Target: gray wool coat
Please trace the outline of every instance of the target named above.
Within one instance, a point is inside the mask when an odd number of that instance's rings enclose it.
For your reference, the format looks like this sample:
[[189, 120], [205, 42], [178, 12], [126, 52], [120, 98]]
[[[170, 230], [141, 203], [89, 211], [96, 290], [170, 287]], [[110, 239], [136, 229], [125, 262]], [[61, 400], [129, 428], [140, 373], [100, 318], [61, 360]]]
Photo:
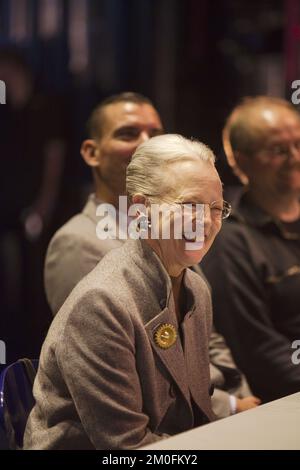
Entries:
[[[203, 423], [215, 419], [211, 408], [208, 345], [211, 332], [212, 314], [209, 290], [201, 277], [189, 269], [184, 272], [184, 281], [188, 295], [188, 310], [182, 323], [178, 326], [173, 300], [171, 280], [157, 255], [143, 240], [128, 240], [123, 246], [108, 253], [100, 262], [74, 289], [54, 319], [42, 349], [38, 371], [34, 386], [35, 405], [29, 417], [25, 432], [24, 449], [131, 449], [151, 443], [168, 436], [193, 428], [195, 424], [195, 413], [203, 417]], [[168, 349], [161, 349], [154, 340], [154, 334], [160, 324], [171, 323], [179, 333], [175, 344]]]

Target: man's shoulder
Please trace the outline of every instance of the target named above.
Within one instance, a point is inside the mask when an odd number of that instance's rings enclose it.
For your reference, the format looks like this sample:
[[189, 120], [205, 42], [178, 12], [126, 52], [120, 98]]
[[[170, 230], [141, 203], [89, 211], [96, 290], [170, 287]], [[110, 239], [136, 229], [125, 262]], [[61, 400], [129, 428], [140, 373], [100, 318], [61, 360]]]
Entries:
[[256, 238], [257, 234], [257, 228], [252, 226], [251, 226], [241, 219], [234, 216], [224, 222], [221, 229], [216, 238], [210, 250], [212, 253], [221, 250], [222, 253], [223, 250], [238, 249], [244, 249], [252, 245], [253, 237]]
[[[121, 313], [124, 308], [128, 307], [128, 303], [133, 304], [136, 300], [133, 295], [137, 284], [139, 284], [141, 274], [130, 257], [125, 245], [125, 244], [107, 253], [85, 277], [80, 280], [69, 297], [63, 308], [72, 311], [76, 309], [85, 312], [87, 305], [91, 308], [95, 307], [94, 312], [99, 308], [103, 308], [109, 310], [108, 305], [116, 314], [119, 308]], [[82, 304], [85, 308], [81, 309]]]
[[64, 225], [57, 230], [50, 241], [47, 251], [47, 259], [51, 254], [56, 254], [62, 251], [66, 254], [66, 250], [73, 253], [78, 252], [78, 254], [86, 252], [86, 250], [95, 254], [99, 261], [106, 251], [101, 242], [97, 237], [96, 230], [96, 224], [83, 213], [79, 213], [66, 222]]
[[90, 219], [83, 213], [79, 213], [74, 216], [70, 219], [61, 227], [57, 231], [54, 235], [52, 239], [58, 239], [70, 237], [78, 239], [83, 239], [90, 238], [97, 239], [96, 234], [96, 226], [95, 222]]

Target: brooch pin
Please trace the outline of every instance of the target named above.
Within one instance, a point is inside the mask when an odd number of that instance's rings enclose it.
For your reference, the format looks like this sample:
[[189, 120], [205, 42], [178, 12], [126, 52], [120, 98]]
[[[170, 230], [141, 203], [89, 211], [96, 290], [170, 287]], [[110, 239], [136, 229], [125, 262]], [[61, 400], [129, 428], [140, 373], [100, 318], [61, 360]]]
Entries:
[[176, 341], [177, 337], [177, 333], [175, 328], [172, 324], [164, 323], [159, 326], [155, 332], [154, 337], [155, 342], [159, 347], [163, 349], [167, 349], [171, 347]]

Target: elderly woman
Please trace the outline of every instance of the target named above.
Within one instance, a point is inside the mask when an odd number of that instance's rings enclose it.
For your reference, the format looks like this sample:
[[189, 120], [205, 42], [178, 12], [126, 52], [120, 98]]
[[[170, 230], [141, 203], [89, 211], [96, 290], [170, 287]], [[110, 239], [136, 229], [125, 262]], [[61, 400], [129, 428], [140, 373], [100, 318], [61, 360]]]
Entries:
[[[36, 404], [28, 420], [25, 435], [25, 449], [128, 449], [135, 448], [206, 423], [214, 418], [211, 410], [208, 350], [208, 341], [211, 330], [211, 305], [208, 289], [204, 281], [188, 267], [199, 262], [208, 250], [221, 227], [222, 217], [228, 213], [222, 199], [222, 186], [214, 164], [214, 155], [205, 145], [176, 135], [165, 135], [152, 138], [138, 147], [127, 170], [127, 190], [130, 201], [135, 204], [142, 204], [146, 211], [139, 211], [140, 238], [128, 240], [122, 247], [111, 251], [73, 290], [54, 320], [42, 349], [39, 368], [34, 388]], [[190, 221], [195, 225], [197, 213], [193, 206], [203, 208], [203, 233], [195, 237], [183, 230], [182, 237], [174, 236], [175, 215], [168, 218], [171, 224], [170, 237], [165, 240], [160, 229], [164, 218], [164, 213], [154, 221], [151, 209], [152, 205], [163, 203], [178, 207], [188, 204]]]

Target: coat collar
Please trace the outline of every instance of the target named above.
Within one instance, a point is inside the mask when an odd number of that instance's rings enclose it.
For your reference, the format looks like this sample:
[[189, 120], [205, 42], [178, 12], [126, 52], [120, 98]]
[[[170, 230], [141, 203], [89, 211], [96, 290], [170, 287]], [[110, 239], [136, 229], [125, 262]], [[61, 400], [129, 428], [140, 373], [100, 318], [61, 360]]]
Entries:
[[[149, 289], [156, 294], [159, 305], [157, 311], [154, 305], [142, 312], [145, 328], [153, 349], [169, 372], [179, 387], [185, 397], [188, 398], [188, 392], [183, 351], [179, 337], [177, 317], [176, 317], [174, 301], [172, 293], [172, 284], [169, 276], [159, 257], [149, 245], [143, 240], [129, 240], [127, 243], [130, 249], [132, 259], [139, 269], [142, 270], [147, 279], [148, 283], [147, 290]], [[174, 326], [178, 334], [175, 344], [168, 349], [162, 349], [155, 343], [154, 336], [158, 327], [165, 323], [170, 324]], [[153, 315], [153, 311], [158, 313]]]
[[[148, 280], [151, 291], [157, 293], [157, 299], [160, 306], [157, 315], [142, 312], [145, 328], [153, 350], [176, 384], [184, 397], [190, 409], [192, 417], [191, 400], [191, 394], [198, 407], [211, 419], [213, 418], [206, 388], [205, 371], [209, 369], [208, 354], [203, 339], [209, 334], [206, 330], [206, 320], [199, 321], [200, 311], [196, 312], [196, 303], [193, 292], [195, 292], [194, 274], [189, 269], [185, 269], [183, 280], [188, 293], [189, 301], [189, 308], [181, 325], [178, 325], [175, 309], [171, 279], [157, 254], [153, 250], [144, 240], [132, 240], [127, 242], [131, 257], [137, 267], [141, 269]], [[177, 340], [169, 349], [162, 349], [155, 343], [155, 333], [161, 324], [170, 324], [174, 326], [177, 332]], [[182, 327], [184, 350], [181, 343], [179, 331]], [[204, 363], [199, 363], [199, 357], [205, 357]], [[150, 311], [156, 310], [153, 305]], [[200, 374], [203, 367], [203, 376]]]
[[[146, 241], [142, 239], [134, 240], [129, 239], [126, 244], [132, 261], [136, 264], [137, 268], [143, 273], [143, 276], [147, 278], [148, 284], [152, 291], [156, 293], [161, 309], [165, 308], [168, 305], [172, 291], [172, 285], [170, 277], [159, 257], [152, 248], [148, 245]], [[149, 319], [145, 317], [144, 321], [146, 324]]]
[[[175, 319], [176, 319], [171, 279], [160, 258], [152, 248], [148, 245], [146, 241], [142, 239], [136, 240], [128, 240], [126, 244], [128, 249], [131, 260], [136, 264], [138, 269], [143, 273], [143, 277], [146, 277], [148, 282], [148, 287], [155, 293], [161, 309], [161, 313], [167, 306], [169, 310], [174, 311]], [[190, 310], [194, 310], [195, 306], [194, 291], [193, 272], [189, 269], [185, 269], [183, 277], [183, 282], [186, 288], [188, 296], [188, 305]], [[145, 324], [152, 318], [147, 315], [143, 319]]]

